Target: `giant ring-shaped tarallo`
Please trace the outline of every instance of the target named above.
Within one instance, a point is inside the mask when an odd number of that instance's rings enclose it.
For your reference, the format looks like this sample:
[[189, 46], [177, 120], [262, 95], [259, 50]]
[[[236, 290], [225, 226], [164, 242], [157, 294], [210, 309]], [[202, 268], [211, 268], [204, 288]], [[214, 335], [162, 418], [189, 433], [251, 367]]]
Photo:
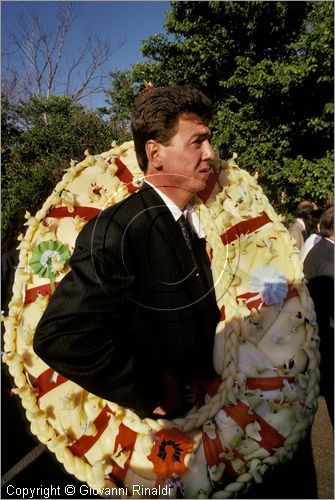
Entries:
[[197, 195], [196, 208], [206, 232], [218, 306], [221, 311], [221, 320], [217, 327], [214, 356], [217, 379], [198, 389], [198, 402], [182, 419], [166, 420], [141, 419], [130, 410], [86, 392], [79, 386], [56, 373], [35, 355], [32, 348], [34, 331], [54, 289], [69, 269], [68, 263], [77, 234], [86, 222], [106, 207], [122, 200], [142, 184], [142, 174], [137, 164], [132, 141], [98, 155], [87, 154], [81, 163], [73, 163], [35, 217], [27, 213], [27, 233], [21, 237], [19, 259], [8, 315], [5, 319], [5, 361], [15, 382], [14, 392], [21, 398], [33, 434], [52, 451], [68, 472], [108, 497], [231, 498], [243, 493], [255, 482], [261, 482], [266, 471], [291, 457], [312, 424], [317, 405], [319, 374], [319, 340], [312, 301], [307, 290], [297, 248], [254, 177], [238, 167], [233, 158], [227, 162], [216, 160], [206, 189]]

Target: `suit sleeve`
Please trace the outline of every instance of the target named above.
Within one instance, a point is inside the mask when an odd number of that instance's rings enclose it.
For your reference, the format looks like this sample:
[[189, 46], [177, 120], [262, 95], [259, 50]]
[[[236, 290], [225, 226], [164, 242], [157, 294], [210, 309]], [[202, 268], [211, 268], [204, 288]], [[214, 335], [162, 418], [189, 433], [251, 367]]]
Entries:
[[70, 264], [71, 270], [60, 283], [37, 327], [34, 339], [34, 349], [38, 356], [58, 372], [94, 394], [127, 407], [132, 408], [140, 414], [145, 414], [148, 410], [147, 405], [138, 394], [133, 369], [132, 343], [126, 322], [132, 304], [131, 297], [134, 285], [134, 271], [130, 248], [119, 225], [106, 217], [100, 217], [89, 222], [79, 234]]

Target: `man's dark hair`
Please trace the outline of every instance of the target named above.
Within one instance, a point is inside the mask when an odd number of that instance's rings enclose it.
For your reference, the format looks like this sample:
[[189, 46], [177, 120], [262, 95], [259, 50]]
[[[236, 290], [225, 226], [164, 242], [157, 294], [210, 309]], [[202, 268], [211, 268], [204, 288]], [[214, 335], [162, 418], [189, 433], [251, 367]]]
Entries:
[[305, 222], [306, 230], [309, 235], [312, 234], [316, 234], [319, 232], [319, 228], [320, 218], [324, 211], [324, 209], [319, 208], [321, 209], [315, 209], [310, 212], [304, 221]]
[[148, 160], [145, 149], [145, 146], [148, 140], [153, 139], [165, 145], [175, 135], [179, 118], [182, 114], [195, 115], [200, 118], [203, 123], [207, 126], [213, 115], [213, 106], [210, 100], [202, 92], [195, 88], [190, 86], [181, 86], [173, 85], [154, 88], [147, 92], [141, 94], [136, 101], [133, 107], [131, 119], [131, 125], [137, 159], [140, 168], [145, 172], [147, 168]]
[[300, 202], [297, 209], [297, 217], [300, 218], [305, 219], [311, 212], [311, 211], [315, 209], [315, 205], [312, 201], [306, 200], [304, 200]]
[[329, 237], [333, 235], [334, 233], [334, 206], [327, 208], [320, 218], [320, 234], [324, 237]]

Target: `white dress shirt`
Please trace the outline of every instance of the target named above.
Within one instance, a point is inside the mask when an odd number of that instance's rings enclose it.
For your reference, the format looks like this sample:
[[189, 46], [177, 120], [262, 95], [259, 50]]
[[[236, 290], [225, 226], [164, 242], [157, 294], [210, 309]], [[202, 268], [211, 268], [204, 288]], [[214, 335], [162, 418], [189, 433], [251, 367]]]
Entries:
[[185, 207], [183, 211], [165, 194], [157, 187], [152, 184], [145, 179], [146, 184], [147, 184], [155, 190], [157, 194], [161, 197], [163, 201], [169, 209], [176, 222], [183, 214], [186, 219], [190, 225], [194, 233], [200, 238], [205, 238], [206, 234], [204, 228], [201, 223], [200, 219], [198, 215], [195, 211], [193, 206], [189, 202]]
[[314, 247], [313, 246], [319, 242], [321, 238], [322, 237], [314, 233], [312, 233], [307, 239], [302, 247], [300, 251], [300, 257], [303, 263], [305, 259], [310, 250]]

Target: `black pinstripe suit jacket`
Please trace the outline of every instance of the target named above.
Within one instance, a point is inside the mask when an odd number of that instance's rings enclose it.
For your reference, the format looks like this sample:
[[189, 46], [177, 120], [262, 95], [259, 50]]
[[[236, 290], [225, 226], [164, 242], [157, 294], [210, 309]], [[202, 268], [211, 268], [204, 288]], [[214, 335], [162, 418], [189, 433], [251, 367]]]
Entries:
[[215, 329], [219, 316], [213, 291], [204, 294], [193, 266], [191, 255], [179, 226], [158, 194], [145, 183], [140, 191], [103, 212], [86, 224], [77, 239], [75, 249], [70, 262], [71, 270], [60, 283], [37, 327], [34, 340], [34, 350], [48, 365], [94, 394], [134, 409], [141, 415], [147, 414], [158, 404], [164, 373], [184, 378], [205, 378], [213, 376], [212, 355]]

